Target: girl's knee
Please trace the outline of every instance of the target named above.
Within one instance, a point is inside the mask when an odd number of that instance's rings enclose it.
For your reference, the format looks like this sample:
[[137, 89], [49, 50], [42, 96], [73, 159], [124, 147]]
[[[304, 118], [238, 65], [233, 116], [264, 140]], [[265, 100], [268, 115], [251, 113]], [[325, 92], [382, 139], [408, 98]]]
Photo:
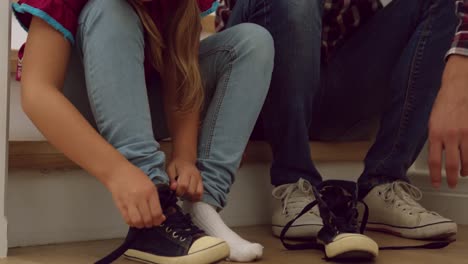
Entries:
[[78, 24], [81, 29], [91, 29], [103, 27], [106, 28], [108, 32], [117, 31], [124, 34], [127, 32], [143, 32], [141, 22], [138, 15], [129, 3], [125, 0], [114, 0], [110, 1], [106, 0], [90, 0], [85, 6], [79, 16]]
[[245, 23], [234, 27], [236, 30], [236, 34], [237, 42], [241, 44], [238, 51], [240, 53], [248, 53], [249, 58], [253, 60], [260, 65], [264, 65], [268, 67], [272, 67], [274, 58], [274, 44], [273, 39], [270, 33], [264, 28], [256, 24], [249, 23]]

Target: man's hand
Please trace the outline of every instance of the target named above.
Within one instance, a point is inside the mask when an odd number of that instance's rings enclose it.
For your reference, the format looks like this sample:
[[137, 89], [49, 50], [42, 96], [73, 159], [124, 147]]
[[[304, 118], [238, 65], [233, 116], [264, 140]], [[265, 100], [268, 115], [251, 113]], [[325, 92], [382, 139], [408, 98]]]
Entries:
[[433, 108], [429, 124], [429, 165], [432, 184], [435, 188], [439, 188], [441, 184], [442, 154], [445, 149], [445, 165], [448, 183], [451, 188], [456, 188], [460, 171], [462, 176], [468, 176], [468, 57], [456, 55], [452, 55], [447, 62], [442, 81], [442, 85]]
[[171, 161], [167, 167], [167, 172], [171, 181], [171, 189], [176, 191], [176, 194], [180, 197], [184, 197], [192, 201], [200, 201], [202, 197], [203, 191], [203, 185], [202, 178], [200, 172], [197, 168], [193, 162], [182, 159], [175, 158]]

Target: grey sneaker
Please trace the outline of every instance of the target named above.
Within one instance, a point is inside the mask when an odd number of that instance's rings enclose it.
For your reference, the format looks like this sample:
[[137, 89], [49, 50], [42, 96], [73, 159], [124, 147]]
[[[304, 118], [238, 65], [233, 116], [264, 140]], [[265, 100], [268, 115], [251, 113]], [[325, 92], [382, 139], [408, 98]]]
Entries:
[[[310, 203], [315, 200], [315, 197], [312, 190], [312, 185], [307, 181], [301, 178], [298, 182], [291, 184], [287, 184], [276, 187], [272, 192], [272, 196], [276, 199], [273, 211], [272, 220], [272, 231], [275, 236], [279, 237], [286, 224], [292, 220]], [[316, 237], [318, 232], [323, 226], [322, 220], [319, 213], [318, 206], [314, 206], [309, 212], [298, 218], [290, 228], [286, 234], [286, 238], [311, 238]]]
[[457, 224], [453, 221], [442, 216], [435, 212], [430, 211], [421, 206], [417, 201], [422, 198], [422, 192], [416, 187], [406, 182], [396, 181], [396, 182], [384, 184], [374, 187], [363, 200], [369, 206], [369, 217], [367, 225], [367, 229], [377, 231], [387, 232], [402, 237], [414, 239], [441, 239], [451, 237], [457, 233]]

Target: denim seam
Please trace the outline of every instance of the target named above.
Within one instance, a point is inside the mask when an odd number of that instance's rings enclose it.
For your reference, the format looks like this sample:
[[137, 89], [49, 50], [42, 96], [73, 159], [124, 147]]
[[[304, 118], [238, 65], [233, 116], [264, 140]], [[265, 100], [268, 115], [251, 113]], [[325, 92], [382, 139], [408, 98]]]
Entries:
[[[238, 57], [233, 46], [221, 46], [207, 51], [199, 56], [206, 56], [211, 55], [218, 52], [226, 52], [229, 54], [229, 58], [230, 62], [227, 66], [226, 74], [227, 76], [222, 86], [221, 94], [219, 100], [216, 100], [217, 104], [216, 106], [216, 110], [213, 116], [208, 120], [205, 121], [210, 123], [208, 123], [209, 132], [209, 136], [207, 140], [207, 143], [202, 145], [204, 149], [200, 151], [200, 158], [205, 158], [209, 157], [211, 150], [212, 141], [214, 136], [214, 128], [218, 119], [218, 115], [225, 96], [228, 84], [229, 83], [232, 70], [232, 62]], [[215, 100], [214, 98], [211, 100]]]
[[[271, 14], [271, 5], [267, 5], [266, 2], [267, 1], [263, 1], [264, 14]], [[270, 15], [266, 15], [264, 16], [265, 22], [264, 20], [265, 26], [266, 27], [268, 28], [270, 23]]]
[[[414, 107], [412, 103], [414, 98], [413, 90], [415, 81], [414, 80], [415, 76], [419, 76], [419, 68], [421, 59], [424, 55], [424, 51], [427, 41], [427, 37], [431, 35], [432, 23], [432, 16], [431, 12], [429, 12], [427, 20], [420, 34], [416, 47], [416, 51], [413, 57], [411, 65], [410, 73], [408, 79], [408, 83], [404, 106], [403, 107], [403, 113], [400, 122], [399, 129], [397, 134], [397, 138], [394, 143], [391, 150], [387, 156], [383, 159], [374, 167], [373, 171], [374, 175], [378, 170], [396, 151], [399, 148], [402, 131], [407, 127], [408, 121], [409, 112], [414, 110]], [[432, 12], [432, 7], [428, 10]]]

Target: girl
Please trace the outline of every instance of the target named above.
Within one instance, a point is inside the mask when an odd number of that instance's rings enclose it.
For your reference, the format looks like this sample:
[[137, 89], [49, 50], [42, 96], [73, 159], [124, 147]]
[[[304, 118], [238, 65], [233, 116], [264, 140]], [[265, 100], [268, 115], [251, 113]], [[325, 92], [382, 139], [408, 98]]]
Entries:
[[[71, 159], [100, 180], [109, 190], [124, 219], [131, 227], [124, 245], [98, 263], [109, 263], [124, 253], [131, 259], [152, 263], [211, 263], [228, 257], [234, 261], [250, 261], [261, 256], [263, 247], [243, 240], [224, 225], [216, 211], [224, 206], [225, 196], [232, 182], [243, 152], [268, 90], [273, 65], [273, 48], [271, 36], [261, 27], [250, 24], [243, 24], [199, 42], [201, 28], [199, 11], [206, 14], [215, 9], [217, 3], [212, 0], [155, 0], [151, 1], [135, 0], [21, 0], [13, 6], [17, 18], [29, 33], [24, 53], [22, 77], [22, 104], [25, 112], [52, 144], [62, 151]], [[191, 212], [205, 224], [212, 227], [210, 233], [222, 239], [206, 236], [181, 212], [174, 194], [197, 203], [192, 205]], [[156, 139], [172, 137], [172, 151], [170, 161], [165, 167], [165, 157]]]

